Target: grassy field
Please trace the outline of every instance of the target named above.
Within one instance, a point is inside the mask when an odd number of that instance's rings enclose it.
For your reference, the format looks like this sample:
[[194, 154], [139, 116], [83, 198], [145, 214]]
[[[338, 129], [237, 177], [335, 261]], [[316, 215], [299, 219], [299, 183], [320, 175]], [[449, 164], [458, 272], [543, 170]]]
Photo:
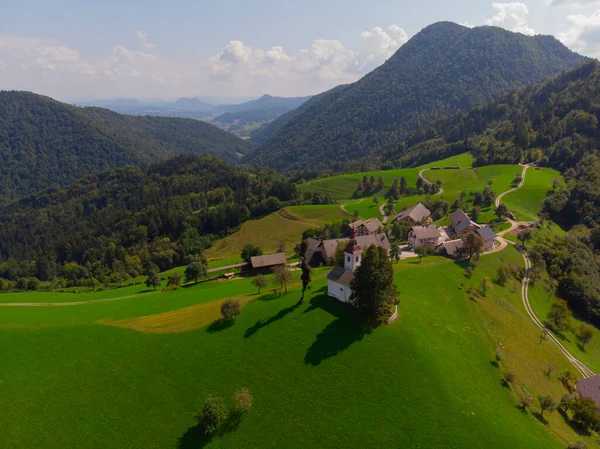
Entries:
[[373, 176], [377, 179], [383, 175], [385, 183], [383, 193], [389, 189], [396, 178], [405, 177], [409, 186], [415, 186], [418, 176], [419, 171], [426, 168], [437, 167], [445, 167], [457, 165], [466, 168], [471, 167], [473, 159], [470, 153], [466, 153], [439, 161], [414, 168], [367, 172], [340, 175], [319, 179], [302, 184], [297, 187], [301, 190], [307, 190], [322, 193], [330, 193], [335, 200], [341, 200], [350, 199], [357, 187], [359, 181], [365, 176], [369, 177]]
[[[550, 392], [558, 399], [562, 388], [556, 378], [546, 379], [541, 370], [546, 363], [554, 363], [562, 370], [566, 362], [551, 344], [538, 345], [538, 333], [520, 307], [518, 291], [494, 285], [486, 296], [472, 300], [463, 292], [478, 285], [482, 276], [492, 277], [499, 264], [519, 263], [519, 254], [511, 247], [502, 253], [483, 257], [472, 278], [465, 277], [464, 266], [439, 257], [427, 257], [422, 262], [404, 261], [394, 266], [401, 299], [400, 320], [366, 335], [350, 316], [349, 309], [324, 295], [326, 269], [315, 270], [313, 286], [304, 305], [298, 306], [298, 283], [287, 296], [256, 295], [249, 279], [206, 282], [180, 290], [135, 297], [126, 300], [71, 307], [3, 308], [0, 317], [0, 341], [3, 347], [3, 368], [0, 379], [2, 447], [103, 448], [286, 447], [507, 448], [559, 448], [578, 438], [558, 414], [547, 414], [547, 425], [515, 407], [518, 389], [523, 386], [534, 394]], [[194, 440], [194, 417], [209, 392], [227, 397], [240, 385], [251, 389], [256, 404], [236, 429], [210, 442]], [[211, 324], [223, 299], [235, 297], [246, 305], [233, 326], [223, 329]], [[504, 369], [515, 370], [518, 380], [511, 390], [499, 384]], [[506, 360], [499, 369], [491, 364], [500, 341]]]
[[548, 168], [535, 169], [531, 168], [527, 172], [524, 184], [522, 188], [505, 196], [502, 201], [510, 210], [514, 212], [518, 221], [534, 221], [538, 219], [538, 214], [542, 208], [544, 200], [552, 187], [554, 179], [558, 179], [564, 184], [561, 174], [555, 170]]
[[289, 207], [257, 220], [251, 220], [244, 223], [239, 231], [227, 237], [216, 242], [214, 246], [208, 249], [205, 254], [214, 263], [221, 263], [220, 267], [230, 262], [242, 261], [239, 257], [242, 248], [249, 243], [259, 246], [265, 254], [277, 251], [281, 244], [284, 245], [288, 254], [292, 253], [295, 245], [299, 243], [303, 231], [310, 228], [321, 227], [325, 224], [336, 221], [341, 221], [345, 215], [338, 205], [320, 205], [318, 206], [297, 206]]

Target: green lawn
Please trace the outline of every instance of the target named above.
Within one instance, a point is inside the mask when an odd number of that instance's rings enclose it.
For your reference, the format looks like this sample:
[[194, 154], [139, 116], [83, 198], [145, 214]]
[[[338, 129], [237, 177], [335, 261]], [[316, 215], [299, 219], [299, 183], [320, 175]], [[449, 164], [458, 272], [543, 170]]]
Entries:
[[[210, 447], [360, 448], [375, 447], [429, 448], [562, 448], [576, 437], [557, 414], [548, 415], [548, 426], [516, 408], [516, 396], [500, 384], [502, 372], [491, 364], [499, 337], [503, 339], [507, 364], [515, 364], [534, 350], [560, 365], [564, 360], [555, 348], [530, 344], [536, 331], [518, 307], [518, 295], [506, 287], [492, 286], [488, 297], [473, 301], [463, 292], [469, 284], [478, 285], [481, 276], [491, 277], [500, 264], [518, 261], [519, 254], [512, 248], [499, 254], [483, 257], [472, 279], [465, 278], [464, 266], [439, 257], [426, 257], [422, 263], [408, 260], [394, 266], [400, 291], [400, 320], [366, 335], [349, 315], [349, 309], [324, 295], [326, 269], [317, 270], [305, 305], [295, 306], [299, 296], [297, 285], [287, 296], [256, 296], [249, 279], [206, 282], [180, 290], [76, 307], [3, 308], [0, 317], [0, 342], [3, 348], [3, 368], [0, 377], [1, 426], [3, 447], [86, 448], [184, 448], [203, 447], [190, 430], [207, 394], [215, 393], [229, 398], [236, 387], [247, 386], [254, 395], [254, 407], [234, 430], [206, 444]], [[219, 300], [236, 297], [248, 302], [233, 326], [222, 330], [206, 326], [218, 313]], [[537, 394], [542, 387], [557, 395], [561, 387], [556, 379], [541, 386], [538, 356], [515, 368], [521, 381]]]
[[527, 171], [523, 187], [505, 196], [502, 201], [516, 216], [519, 221], [534, 221], [538, 219], [538, 214], [542, 208], [544, 200], [549, 192], [552, 188], [554, 179], [559, 179], [564, 184], [561, 174], [555, 170], [548, 168], [537, 169], [531, 168]]
[[377, 180], [380, 175], [384, 177], [385, 185], [383, 191], [377, 194], [381, 196], [386, 193], [396, 178], [405, 177], [409, 186], [415, 186], [418, 176], [419, 171], [426, 168], [438, 167], [439, 168], [457, 165], [466, 168], [472, 166], [472, 157], [470, 153], [463, 154], [414, 168], [367, 172], [356, 173], [340, 175], [319, 179], [298, 185], [299, 190], [307, 190], [322, 193], [330, 193], [335, 200], [341, 200], [350, 199], [355, 191], [359, 181], [363, 179], [363, 176], [374, 176]]

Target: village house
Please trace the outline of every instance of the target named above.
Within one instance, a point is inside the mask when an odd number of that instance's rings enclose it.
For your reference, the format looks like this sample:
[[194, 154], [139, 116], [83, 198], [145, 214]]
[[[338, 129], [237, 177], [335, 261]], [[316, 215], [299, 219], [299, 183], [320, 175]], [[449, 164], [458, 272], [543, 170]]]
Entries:
[[452, 258], [460, 257], [464, 242], [461, 238], [456, 240], [449, 240], [444, 242], [436, 248], [436, 252], [443, 253]]
[[399, 222], [405, 222], [413, 224], [422, 223], [426, 221], [431, 215], [431, 213], [422, 203], [418, 203], [418, 204], [398, 214], [394, 217], [394, 221]]
[[459, 209], [451, 214], [451, 224], [454, 234], [458, 237], [462, 236], [465, 232], [474, 231], [480, 228], [480, 225], [470, 220], [470, 219], [464, 211]]
[[328, 295], [336, 298], [342, 302], [349, 302], [352, 294], [351, 284], [353, 280], [355, 269], [360, 265], [362, 258], [362, 249], [357, 240], [356, 232], [353, 230], [352, 238], [348, 242], [347, 246], [344, 250], [344, 267], [335, 267], [327, 274], [328, 284]]
[[284, 253], [275, 253], [275, 254], [256, 256], [250, 258], [250, 265], [252, 270], [257, 274], [267, 274], [272, 273], [274, 268], [286, 264], [286, 258]]
[[[391, 247], [387, 235], [382, 233], [383, 234], [374, 234], [362, 236], [356, 236], [355, 239], [360, 247], [365, 248], [365, 249], [373, 245], [384, 248], [389, 253]], [[352, 239], [344, 238], [342, 239], [322, 240], [320, 247], [321, 257], [326, 263], [330, 263], [333, 259], [338, 246], [341, 243], [347, 243]]]
[[475, 231], [480, 235], [484, 242], [484, 246], [483, 251], [489, 251], [493, 249], [495, 245], [496, 235], [492, 229], [488, 226], [482, 226]]
[[354, 222], [349, 225], [351, 229], [355, 229], [357, 236], [362, 236], [372, 234], [378, 234], [383, 229], [383, 225], [378, 218], [373, 218], [366, 220], [359, 220]]
[[433, 246], [437, 246], [440, 238], [440, 231], [436, 225], [428, 225], [424, 226], [413, 226], [409, 232], [408, 237], [408, 246], [411, 248], [417, 248], [426, 246], [430, 245]]

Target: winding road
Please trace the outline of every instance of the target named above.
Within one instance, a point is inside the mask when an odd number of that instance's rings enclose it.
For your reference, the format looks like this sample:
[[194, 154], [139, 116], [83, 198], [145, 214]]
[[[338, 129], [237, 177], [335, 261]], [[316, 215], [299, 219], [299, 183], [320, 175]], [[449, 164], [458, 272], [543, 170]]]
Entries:
[[[424, 172], [429, 170], [431, 169], [421, 169], [418, 174], [419, 178], [423, 180], [426, 183], [430, 185], [433, 185], [433, 183], [426, 179], [423, 175]], [[440, 195], [444, 193], [444, 189], [443, 188], [439, 188], [441, 189], [433, 196], [437, 196]]]
[[[524, 306], [530, 318], [539, 329], [545, 332], [546, 336], [554, 343], [581, 375], [585, 378], [593, 377], [595, 373], [579, 360], [571, 354], [557, 338], [543, 323], [537, 316], [531, 306], [528, 295], [530, 278], [531, 261], [525, 249], [520, 245], [502, 237], [524, 223], [518, 222], [507, 217], [507, 221], [511, 224], [510, 228], [499, 233], [498, 238], [500, 245], [491, 252], [496, 252], [505, 248], [508, 244], [512, 244], [521, 254], [525, 263], [526, 273], [522, 283], [521, 295]], [[521, 188], [524, 185], [527, 169], [531, 166], [522, 164], [523, 168], [521, 181], [518, 186], [500, 194], [496, 199], [495, 206], [499, 206], [502, 198], [508, 194]]]

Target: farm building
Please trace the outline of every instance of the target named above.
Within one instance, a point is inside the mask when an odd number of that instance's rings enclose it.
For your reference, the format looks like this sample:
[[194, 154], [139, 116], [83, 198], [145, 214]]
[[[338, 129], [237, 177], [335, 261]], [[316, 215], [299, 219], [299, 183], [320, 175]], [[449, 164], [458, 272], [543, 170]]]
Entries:
[[444, 242], [436, 248], [436, 252], [440, 253], [444, 253], [450, 257], [454, 258], [460, 256], [461, 250], [464, 244], [463, 239], [458, 239], [456, 240], [449, 240]]
[[274, 254], [250, 257], [250, 264], [252, 269], [255, 273], [266, 274], [271, 273], [275, 267], [285, 265], [286, 261], [285, 253], [276, 253]]
[[[306, 240], [308, 246], [305, 255], [305, 257], [309, 264], [314, 267], [321, 265], [325, 265], [331, 262], [335, 255], [336, 249], [340, 243], [346, 244], [351, 240], [347, 238], [324, 240], [318, 240], [310, 238]], [[356, 240], [360, 247], [367, 249], [372, 244], [378, 247], [382, 247], [389, 252], [391, 250], [391, 246], [386, 234], [373, 234], [362, 236], [357, 236]]]
[[484, 241], [484, 251], [489, 251], [493, 249], [495, 244], [496, 235], [492, 229], [488, 226], [482, 226], [475, 231], [481, 236]]
[[600, 374], [592, 377], [579, 380], [576, 385], [582, 398], [589, 398], [593, 400], [596, 404], [600, 410]]
[[344, 267], [335, 267], [327, 274], [328, 284], [328, 295], [336, 298], [342, 302], [349, 302], [352, 294], [351, 284], [354, 277], [354, 270], [360, 265], [362, 257], [362, 250], [357, 240], [356, 231], [353, 230], [353, 234], [344, 251]]
[[474, 231], [481, 226], [471, 220], [464, 211], [459, 209], [451, 214], [451, 225], [454, 232], [456, 236], [460, 236], [466, 232], [470, 231]]
[[378, 218], [373, 218], [366, 220], [359, 220], [354, 222], [349, 225], [351, 229], [355, 229], [357, 236], [361, 236], [373, 234], [378, 234], [383, 227], [383, 225]]
[[421, 202], [416, 205], [398, 214], [394, 217], [394, 221], [399, 222], [406, 222], [414, 224], [421, 223], [425, 222], [431, 215], [431, 213]]
[[409, 247], [414, 248], [423, 247], [429, 245], [437, 246], [439, 240], [441, 236], [440, 231], [436, 225], [428, 225], [424, 226], [415, 226], [410, 229], [408, 236], [408, 243]]

